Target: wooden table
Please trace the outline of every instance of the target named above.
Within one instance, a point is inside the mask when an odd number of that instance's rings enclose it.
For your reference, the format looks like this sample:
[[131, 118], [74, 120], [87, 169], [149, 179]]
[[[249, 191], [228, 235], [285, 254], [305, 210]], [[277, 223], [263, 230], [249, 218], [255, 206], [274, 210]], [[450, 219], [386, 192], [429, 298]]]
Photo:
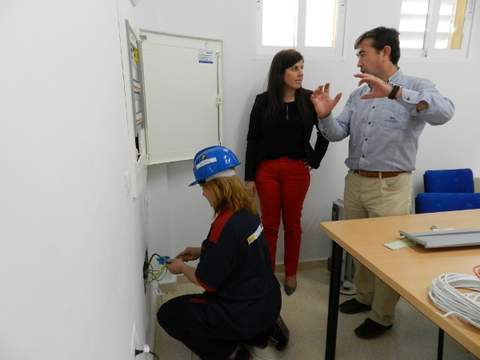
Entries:
[[480, 264], [480, 247], [427, 250], [419, 246], [403, 248], [398, 250], [390, 250], [385, 247], [385, 243], [399, 239], [399, 230], [414, 232], [429, 231], [432, 225], [442, 228], [480, 228], [480, 210], [465, 210], [446, 212], [339, 221], [322, 222], [321, 227], [333, 241], [332, 256], [332, 269], [331, 273], [326, 348], [326, 360], [335, 359], [335, 352], [342, 253], [344, 249], [396, 291], [407, 301], [472, 353], [480, 359], [480, 330], [455, 318], [444, 318], [439, 315], [439, 310], [430, 303], [427, 293], [433, 279], [445, 272], [455, 272], [471, 274], [473, 267]]

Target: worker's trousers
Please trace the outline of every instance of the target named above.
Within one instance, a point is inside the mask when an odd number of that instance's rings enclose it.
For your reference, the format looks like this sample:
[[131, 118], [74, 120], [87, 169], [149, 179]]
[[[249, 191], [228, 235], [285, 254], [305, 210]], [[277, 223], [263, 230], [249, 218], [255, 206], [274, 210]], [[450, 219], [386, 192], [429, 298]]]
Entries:
[[207, 303], [202, 295], [196, 294], [180, 296], [172, 299], [161, 306], [157, 314], [158, 323], [169, 335], [182, 342], [203, 360], [225, 360], [234, 352], [238, 345], [242, 344], [246, 344], [258, 346], [267, 346], [270, 334], [273, 332], [275, 323], [266, 324], [267, 329], [261, 331], [253, 337], [243, 338], [233, 329], [226, 326], [222, 318], [215, 319], [211, 311], [207, 311]]
[[[345, 219], [352, 219], [376, 217], [410, 214], [411, 209], [411, 173], [405, 173], [389, 178], [377, 178], [365, 177], [350, 171], [347, 175], [345, 181], [344, 201], [345, 209]], [[355, 268], [354, 283], [357, 289], [356, 299], [363, 304], [371, 305], [372, 310], [369, 316], [375, 322], [387, 326], [393, 324], [395, 307], [399, 297], [397, 293], [369, 271], [366, 267], [355, 261]]]

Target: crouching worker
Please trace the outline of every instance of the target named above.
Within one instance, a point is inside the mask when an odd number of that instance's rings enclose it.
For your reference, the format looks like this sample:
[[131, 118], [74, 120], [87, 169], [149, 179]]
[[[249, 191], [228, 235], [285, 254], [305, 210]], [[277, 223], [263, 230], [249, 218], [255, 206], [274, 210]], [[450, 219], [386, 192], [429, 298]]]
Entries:
[[[212, 146], [198, 152], [193, 160], [195, 181], [191, 185], [200, 184], [204, 196], [214, 210], [214, 218], [207, 237], [203, 242], [201, 247], [188, 247], [169, 263], [168, 268], [172, 274], [184, 274], [190, 281], [204, 289], [203, 293], [182, 296], [172, 299], [160, 307], [157, 315], [159, 323], [169, 335], [182, 342], [202, 359], [214, 360], [237, 359], [252, 359], [244, 344], [265, 347], [270, 339], [275, 341], [278, 349], [284, 348], [288, 340], [288, 331], [279, 317], [281, 306], [281, 295], [278, 282], [273, 274], [267, 245], [253, 196], [247, 191], [243, 183], [235, 174], [234, 168], [240, 163], [232, 151], [222, 146]], [[199, 259], [197, 268], [189, 266], [184, 262]]]

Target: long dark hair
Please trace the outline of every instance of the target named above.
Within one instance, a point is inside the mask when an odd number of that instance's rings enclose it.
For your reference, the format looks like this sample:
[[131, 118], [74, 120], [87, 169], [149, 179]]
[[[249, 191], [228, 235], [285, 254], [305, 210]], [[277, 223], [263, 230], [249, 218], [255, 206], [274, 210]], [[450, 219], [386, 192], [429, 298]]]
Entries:
[[287, 69], [303, 59], [303, 57], [299, 52], [294, 49], [286, 49], [280, 51], [273, 57], [269, 72], [267, 90], [268, 96], [267, 115], [272, 116], [280, 111], [283, 107], [284, 99], [283, 100], [284, 92], [284, 74]]

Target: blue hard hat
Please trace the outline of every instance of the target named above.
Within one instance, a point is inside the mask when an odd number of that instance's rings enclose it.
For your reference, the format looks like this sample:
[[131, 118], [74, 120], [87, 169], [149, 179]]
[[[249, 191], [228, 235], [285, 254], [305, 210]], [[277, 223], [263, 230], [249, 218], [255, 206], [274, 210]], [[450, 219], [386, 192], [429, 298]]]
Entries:
[[[226, 174], [228, 170], [232, 169], [240, 164], [240, 163], [234, 152], [227, 148], [226, 147], [217, 145], [218, 146], [211, 146], [201, 150], [196, 154], [193, 160], [193, 171], [195, 179], [189, 186], [208, 181], [209, 178], [213, 178], [221, 173]], [[225, 176], [232, 176], [229, 173]]]

